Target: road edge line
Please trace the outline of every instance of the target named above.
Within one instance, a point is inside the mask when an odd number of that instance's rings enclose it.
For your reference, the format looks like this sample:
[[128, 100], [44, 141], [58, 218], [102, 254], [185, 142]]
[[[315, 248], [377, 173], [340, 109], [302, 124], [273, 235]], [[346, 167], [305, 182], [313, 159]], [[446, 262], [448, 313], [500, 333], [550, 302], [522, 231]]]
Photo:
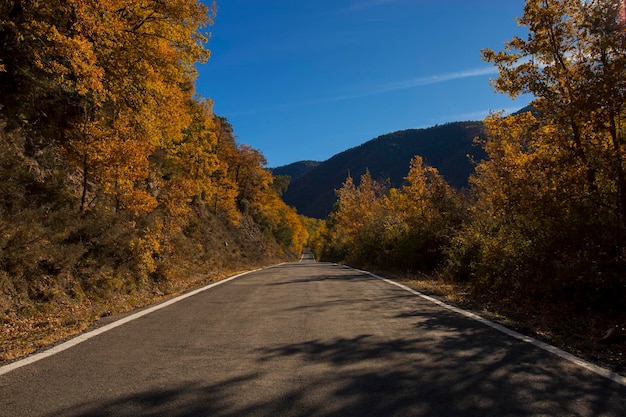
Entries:
[[61, 352], [92, 338], [122, 325], [156, 311], [215, 287], [245, 275], [255, 272], [274, 267], [280, 265], [275, 265], [267, 267], [243, 272], [215, 282], [183, 294], [161, 303], [132, 314], [123, 318], [93, 330], [82, 333], [68, 340], [50, 348], [17, 361], [0, 367], [0, 375], [3, 375], [21, 367], [26, 366]]
[[518, 332], [484, 318], [478, 314], [453, 306], [435, 298], [422, 293], [405, 285], [377, 275], [371, 272], [349, 267], [347, 267], [356, 271], [366, 274], [407, 291], [441, 307], [471, 319], [516, 339], [530, 344], [557, 356], [587, 370], [597, 374], [611, 381], [626, 387], [626, 377], [608, 369], [601, 367], [557, 347]]

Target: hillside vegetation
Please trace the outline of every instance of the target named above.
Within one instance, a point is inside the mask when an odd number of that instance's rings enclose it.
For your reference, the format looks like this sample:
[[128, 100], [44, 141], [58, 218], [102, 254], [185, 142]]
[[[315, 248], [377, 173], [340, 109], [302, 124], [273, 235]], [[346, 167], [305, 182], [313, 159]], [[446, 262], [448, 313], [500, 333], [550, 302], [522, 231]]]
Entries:
[[228, 121], [213, 114], [211, 102], [194, 95], [195, 64], [209, 59], [204, 29], [211, 21], [215, 10], [195, 0], [150, 1], [128, 0], [53, 0], [41, 2], [10, 0], [0, 4], [0, 178], [0, 362], [82, 329], [100, 316], [138, 306], [235, 271], [294, 257], [300, 253], [308, 234], [300, 217], [279, 198], [279, 189], [258, 150], [236, 143]]
[[[296, 208], [298, 212], [309, 217], [325, 219], [331, 211], [337, 198], [335, 190], [340, 188], [349, 173], [358, 185], [361, 176], [368, 170], [375, 180], [388, 180], [391, 187], [399, 187], [403, 184], [410, 161], [416, 155], [422, 156], [427, 163], [438, 168], [446, 180], [455, 187], [460, 189], [468, 186], [468, 179], [474, 168], [474, 161], [481, 160], [484, 156], [483, 150], [474, 144], [474, 138], [483, 132], [482, 122], [457, 122], [425, 129], [408, 129], [387, 134], [371, 140], [359, 146], [345, 151], [309, 169], [305, 173], [293, 178], [283, 197], [286, 203]], [[281, 168], [277, 168], [274, 173], [283, 172]]]
[[300, 161], [271, 169], [273, 175], [278, 176], [284, 176], [289, 177], [291, 181], [295, 180], [299, 178], [307, 173], [312, 169], [320, 165], [321, 162], [308, 160], [310, 161]]
[[502, 52], [483, 50], [483, 58], [497, 67], [500, 76], [492, 83], [496, 90], [514, 96], [526, 93], [533, 94], [532, 111], [508, 116], [493, 114], [484, 121], [486, 135], [479, 141], [486, 154], [471, 177], [469, 194], [460, 194], [438, 171], [417, 155], [406, 169], [406, 184], [399, 186], [376, 180], [379, 172], [372, 170], [362, 175], [359, 182], [349, 176], [337, 192], [338, 202], [328, 221], [327, 228], [316, 235], [314, 249], [321, 258], [388, 270], [432, 272], [441, 279], [463, 284], [471, 293], [488, 300], [524, 306], [526, 311], [550, 313], [565, 325], [576, 316], [585, 315], [587, 326], [577, 337], [600, 339], [609, 324], [618, 328], [613, 342], [621, 343], [623, 355], [626, 338], [626, 235], [626, 129], [626, 24], [622, 2], [557, 0], [549, 2], [528, 0], [520, 23], [530, 29], [528, 40], [513, 38]]

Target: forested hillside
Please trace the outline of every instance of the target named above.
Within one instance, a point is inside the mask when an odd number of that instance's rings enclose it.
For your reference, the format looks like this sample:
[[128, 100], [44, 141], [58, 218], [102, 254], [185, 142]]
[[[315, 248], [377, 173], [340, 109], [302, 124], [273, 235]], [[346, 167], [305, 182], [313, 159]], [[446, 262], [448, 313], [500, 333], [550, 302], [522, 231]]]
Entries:
[[495, 65], [500, 75], [492, 82], [496, 91], [512, 95], [533, 94], [532, 110], [508, 116], [493, 114], [485, 120], [485, 134], [480, 143], [487, 157], [477, 164], [468, 195], [457, 192], [434, 160], [416, 156], [406, 168], [406, 184], [400, 186], [377, 180], [380, 173], [373, 169], [356, 180], [357, 171], [351, 173], [337, 192], [338, 203], [329, 217], [327, 230], [313, 247], [323, 258], [386, 270], [426, 272], [465, 286], [469, 292], [492, 301], [504, 299], [509, 306], [521, 305], [534, 313], [545, 311], [564, 323], [583, 316], [587, 327], [579, 337], [585, 343], [599, 339], [597, 323], [611, 323], [618, 336], [609, 343], [618, 343], [625, 352], [626, 332], [626, 206], [626, 13], [622, 1], [528, 1], [519, 23], [529, 29], [528, 39], [513, 38], [503, 51], [482, 50], [484, 60]]
[[398, 187], [403, 184], [411, 159], [416, 155], [421, 155], [428, 164], [437, 167], [446, 180], [455, 187], [460, 189], [468, 186], [468, 179], [474, 168], [474, 161], [480, 161], [484, 156], [483, 150], [474, 144], [475, 137], [481, 135], [483, 130], [481, 122], [459, 122], [423, 129], [408, 129], [380, 136], [361, 145], [338, 154], [307, 171], [304, 175], [293, 179], [283, 197], [286, 203], [295, 207], [299, 213], [316, 218], [326, 218], [331, 211], [336, 200], [335, 190], [340, 188], [349, 173], [358, 184], [360, 177], [368, 170], [374, 179], [389, 180], [391, 187]]
[[320, 162], [316, 161], [298, 161], [290, 164], [270, 169], [274, 176], [285, 176], [289, 177], [291, 181], [293, 181], [299, 178], [307, 173], [312, 169], [320, 165]]
[[208, 59], [206, 26], [210, 24], [215, 10], [195, 0], [148, 1], [130, 0], [53, 0], [38, 2], [11, 0], [0, 3], [0, 288], [1, 360], [85, 327], [98, 316], [133, 307], [235, 271], [299, 255], [308, 234], [296, 212], [284, 204], [262, 154], [246, 145], [237, 144], [228, 121], [213, 114], [211, 101], [194, 96], [195, 65]]

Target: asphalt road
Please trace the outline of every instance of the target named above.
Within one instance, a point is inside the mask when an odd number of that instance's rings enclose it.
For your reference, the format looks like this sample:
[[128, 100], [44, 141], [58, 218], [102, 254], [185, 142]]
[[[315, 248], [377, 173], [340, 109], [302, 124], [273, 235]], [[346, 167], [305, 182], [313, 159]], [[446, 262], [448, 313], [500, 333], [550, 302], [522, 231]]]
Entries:
[[445, 309], [379, 279], [338, 265], [314, 263], [305, 256], [301, 263], [286, 264], [248, 274], [131, 321], [52, 356], [0, 375], [0, 416], [217, 416], [299, 417], [308, 416], [626, 416], [626, 388], [534, 346], [515, 339], [482, 324]]

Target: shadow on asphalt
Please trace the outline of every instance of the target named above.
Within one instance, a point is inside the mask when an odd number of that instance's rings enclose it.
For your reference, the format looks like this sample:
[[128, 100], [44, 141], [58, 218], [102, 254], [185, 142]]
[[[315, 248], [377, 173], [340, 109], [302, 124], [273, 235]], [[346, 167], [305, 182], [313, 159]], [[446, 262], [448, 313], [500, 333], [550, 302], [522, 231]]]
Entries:
[[[135, 393], [115, 400], [85, 404], [50, 416], [130, 417], [141, 416], [169, 416], [180, 417], [203, 416], [225, 417], [246, 416], [270, 417], [283, 416], [297, 417], [312, 416], [322, 417], [391, 416], [621, 416], [626, 415], [626, 390], [605, 380], [575, 371], [532, 347], [503, 337], [493, 330], [479, 326], [469, 328], [456, 314], [444, 312], [436, 316], [423, 312], [415, 311], [398, 315], [397, 320], [410, 320], [416, 330], [412, 337], [388, 340], [376, 335], [365, 334], [346, 338], [339, 337], [328, 340], [311, 340], [301, 343], [277, 345], [261, 349], [251, 349], [248, 358], [258, 368], [249, 370], [243, 376], [212, 384], [203, 384], [195, 382]], [[261, 381], [268, 370], [282, 367], [286, 361], [297, 360], [301, 365], [298, 372], [308, 367], [313, 371], [302, 374], [307, 376], [277, 395], [264, 394]], [[239, 400], [246, 395], [245, 388], [256, 390], [252, 400], [245, 405]]]
[[337, 276], [329, 275], [317, 275], [313, 273], [311, 275], [296, 279], [290, 279], [282, 281], [273, 282], [266, 284], [270, 286], [295, 285], [305, 283], [318, 282], [322, 282], [332, 280], [339, 280], [343, 282], [348, 281], [370, 281], [374, 279], [368, 276], [364, 276], [363, 274], [354, 274]]

